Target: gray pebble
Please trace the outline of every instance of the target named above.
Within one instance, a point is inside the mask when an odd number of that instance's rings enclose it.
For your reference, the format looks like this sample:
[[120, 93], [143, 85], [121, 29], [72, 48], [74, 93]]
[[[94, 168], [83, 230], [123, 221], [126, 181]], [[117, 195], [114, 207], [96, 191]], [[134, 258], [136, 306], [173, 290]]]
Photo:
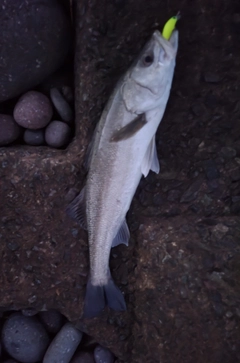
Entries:
[[43, 94], [39, 92], [35, 91], [29, 91], [20, 98], [15, 106], [14, 111], [14, 118], [18, 124], [26, 128], [32, 129], [34, 130], [42, 128], [48, 125], [52, 117], [53, 113], [52, 106], [49, 99]]
[[73, 102], [74, 98], [73, 92], [71, 87], [69, 86], [62, 86], [61, 90], [63, 95], [68, 102], [71, 103]]
[[235, 149], [230, 147], [222, 147], [220, 153], [224, 158], [225, 159], [231, 159], [237, 155], [235, 154], [237, 154]]
[[112, 352], [110, 350], [99, 345], [94, 349], [94, 354], [95, 362], [98, 363], [113, 363], [114, 361], [114, 356]]
[[11, 315], [4, 325], [2, 331], [2, 341], [6, 351], [8, 352], [10, 356], [22, 362], [27, 363], [32, 363], [37, 362], [42, 359], [45, 352], [49, 343], [49, 339], [48, 335], [46, 331], [42, 325], [36, 317], [26, 317], [19, 313], [16, 313]]
[[45, 140], [48, 145], [56, 148], [65, 146], [69, 141], [70, 140], [71, 130], [69, 126], [63, 122], [59, 121], [52, 121], [47, 127], [45, 131]]
[[204, 78], [205, 82], [210, 83], [217, 83], [221, 81], [221, 80], [220, 76], [214, 73], [210, 72], [206, 72], [204, 75]]
[[63, 324], [63, 317], [61, 313], [56, 310], [50, 310], [48, 311], [44, 311], [39, 313], [39, 315], [40, 319], [49, 333], [51, 333], [56, 334], [61, 328]]
[[30, 145], [36, 146], [43, 145], [45, 141], [45, 137], [44, 136], [45, 132], [44, 129], [32, 130], [26, 129], [24, 133], [24, 139], [25, 143], [29, 144]]
[[15, 141], [20, 135], [21, 129], [12, 116], [8, 115], [0, 114], [0, 146], [7, 145]]
[[95, 363], [95, 362], [94, 358], [93, 353], [89, 352], [85, 352], [81, 351], [83, 352], [79, 352], [75, 354], [73, 358], [70, 362], [71, 363]]
[[220, 175], [215, 162], [213, 161], [215, 160], [207, 160], [203, 162], [203, 166], [208, 180], [213, 180], [219, 178]]
[[36, 309], [32, 308], [28, 308], [26, 309], [22, 309], [21, 311], [24, 316], [29, 316], [27, 317], [32, 316], [33, 316], [37, 314], [38, 312]]
[[71, 108], [70, 106], [59, 90], [56, 88], [52, 88], [50, 91], [50, 96], [53, 103], [58, 113], [62, 120], [68, 122], [68, 123], [72, 121], [73, 117], [73, 113]]
[[55, 337], [49, 347], [43, 359], [43, 363], [69, 363], [79, 344], [82, 338], [82, 333], [77, 329], [70, 323], [66, 323]]

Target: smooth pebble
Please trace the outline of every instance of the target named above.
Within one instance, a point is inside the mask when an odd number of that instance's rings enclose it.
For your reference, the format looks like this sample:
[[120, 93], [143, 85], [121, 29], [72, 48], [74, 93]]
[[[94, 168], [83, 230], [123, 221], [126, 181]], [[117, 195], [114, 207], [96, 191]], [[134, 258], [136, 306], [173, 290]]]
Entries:
[[50, 91], [50, 95], [52, 102], [56, 109], [59, 115], [63, 121], [68, 122], [68, 123], [72, 121], [73, 117], [73, 113], [71, 108], [70, 106], [59, 90], [56, 88], [52, 88]]
[[24, 363], [33, 363], [37, 362], [42, 359], [45, 352], [50, 341], [47, 332], [43, 326], [36, 317], [28, 317], [24, 316], [20, 313], [13, 313], [8, 319], [5, 323], [2, 330], [2, 341], [6, 351], [8, 352], [10, 356]]
[[77, 348], [82, 338], [82, 333], [77, 329], [70, 323], [66, 323], [55, 337], [51, 343], [43, 359], [43, 363], [69, 363]]
[[83, 352], [83, 351], [75, 354], [73, 358], [70, 362], [71, 363], [95, 363], [94, 357], [93, 353], [89, 352]]
[[45, 131], [45, 140], [48, 145], [56, 148], [65, 146], [69, 141], [70, 140], [71, 130], [69, 126], [63, 122], [59, 121], [52, 121], [47, 127]]
[[110, 350], [99, 345], [98, 344], [94, 350], [94, 353], [95, 363], [113, 363], [114, 361], [114, 356], [112, 352]]
[[66, 9], [61, 5], [66, 1], [50, 0], [36, 0], [32, 1], [26, 0], [0, 0], [0, 38], [1, 60], [0, 83], [0, 102], [17, 96], [31, 88], [35, 87], [62, 65], [71, 46], [71, 27], [68, 15]]
[[13, 117], [9, 115], [0, 114], [0, 146], [8, 145], [18, 139], [19, 135], [20, 137], [21, 130], [20, 126], [16, 123]]
[[52, 310], [40, 312], [39, 315], [40, 320], [41, 320], [45, 327], [48, 332], [51, 333], [56, 334], [61, 328], [63, 324], [63, 317], [61, 313], [56, 310], [53, 310], [52, 308]]
[[18, 101], [15, 106], [13, 115], [15, 120], [19, 125], [24, 127], [28, 129], [32, 129], [34, 130], [42, 128], [48, 125], [52, 117], [53, 113], [53, 109], [49, 99], [43, 94], [39, 92], [35, 91], [29, 91], [20, 97]]
[[24, 132], [24, 139], [25, 143], [31, 145], [36, 146], [43, 145], [45, 141], [45, 131], [44, 129], [32, 130], [26, 129]]
[[24, 316], [33, 316], [37, 314], [38, 312], [36, 309], [32, 308], [25, 308], [27, 309], [22, 309], [21, 311]]

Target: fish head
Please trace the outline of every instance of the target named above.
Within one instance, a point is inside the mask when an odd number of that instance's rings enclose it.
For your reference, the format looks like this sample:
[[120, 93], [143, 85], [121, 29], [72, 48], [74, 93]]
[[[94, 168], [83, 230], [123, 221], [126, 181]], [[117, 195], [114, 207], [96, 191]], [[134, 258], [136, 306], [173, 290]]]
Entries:
[[168, 97], [172, 81], [178, 45], [178, 31], [176, 30], [173, 32], [169, 40], [164, 39], [159, 31], [157, 29], [146, 44], [136, 61], [127, 73], [123, 87], [122, 94], [127, 110], [136, 113], [142, 113], [156, 107], [160, 104], [163, 97]]

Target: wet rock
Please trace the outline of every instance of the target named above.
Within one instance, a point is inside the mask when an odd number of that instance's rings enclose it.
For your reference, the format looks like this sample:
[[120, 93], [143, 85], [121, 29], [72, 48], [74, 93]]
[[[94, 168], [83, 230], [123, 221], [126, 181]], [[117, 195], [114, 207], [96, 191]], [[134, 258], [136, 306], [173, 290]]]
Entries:
[[196, 103], [194, 104], [193, 104], [191, 108], [194, 115], [197, 116], [201, 116], [205, 113], [205, 109], [202, 103]]
[[94, 358], [93, 353], [89, 352], [77, 352], [79, 353], [75, 354], [73, 358], [70, 362], [71, 363], [95, 363], [95, 362]]
[[0, 85], [0, 102], [14, 97], [35, 86], [52, 73], [62, 65], [68, 52], [70, 44], [70, 25], [65, 12], [58, 0], [38, 0], [31, 2], [24, 0], [10, 0], [8, 1], [1, 1], [0, 24], [0, 30], [1, 36], [0, 40], [1, 58]]
[[26, 128], [31, 129], [39, 129], [44, 127], [50, 122], [53, 112], [52, 106], [49, 99], [43, 94], [39, 92], [35, 91], [29, 91], [20, 98], [15, 106], [14, 111], [14, 118], [18, 124]]
[[219, 178], [220, 175], [216, 165], [214, 161], [212, 160], [208, 160], [204, 162], [203, 166], [208, 180], [213, 180]]
[[233, 197], [232, 199], [232, 203], [233, 203], [231, 207], [231, 213], [238, 215], [240, 214], [240, 196], [238, 197]]
[[73, 114], [72, 110], [70, 106], [59, 90], [56, 88], [52, 88], [50, 92], [50, 96], [53, 103], [59, 115], [63, 121], [67, 122], [71, 122], [73, 118]]
[[68, 363], [71, 359], [77, 348], [82, 338], [82, 333], [77, 329], [70, 323], [66, 323], [55, 337], [49, 347], [43, 359], [43, 363]]
[[5, 349], [9, 354], [12, 357], [22, 362], [27, 363], [32, 363], [37, 362], [42, 359], [43, 356], [49, 343], [49, 338], [46, 331], [41, 323], [34, 317], [26, 317], [19, 313], [16, 313], [11, 315], [4, 325], [2, 331], [2, 339]]
[[48, 145], [56, 148], [65, 146], [69, 141], [70, 140], [71, 130], [69, 126], [63, 122], [59, 121], [52, 121], [47, 127], [45, 131], [45, 140]]
[[61, 313], [56, 310], [50, 310], [48, 311], [44, 311], [39, 313], [39, 315], [40, 319], [49, 333], [51, 333], [56, 334], [61, 328], [63, 324], [63, 317]]
[[205, 82], [210, 83], [217, 83], [221, 81], [221, 80], [220, 76], [215, 73], [209, 72], [207, 72], [204, 74], [204, 78]]
[[32, 308], [29, 308], [25, 309], [21, 310], [21, 311], [24, 316], [29, 316], [27, 317], [32, 316], [33, 316], [37, 314], [38, 312], [36, 309]]
[[45, 141], [45, 137], [44, 136], [45, 132], [44, 129], [35, 130], [31, 130], [27, 129], [24, 132], [24, 140], [27, 144], [35, 146], [43, 145]]
[[233, 169], [230, 173], [230, 176], [231, 180], [235, 182], [240, 180], [240, 170], [239, 168], [234, 170]]
[[170, 190], [168, 194], [167, 200], [170, 201], [178, 201], [180, 197], [181, 192], [178, 190]]
[[222, 147], [220, 153], [220, 154], [224, 159], [229, 160], [235, 157], [236, 155], [237, 154], [235, 149], [230, 147]]
[[199, 178], [190, 185], [188, 189], [184, 192], [180, 200], [181, 203], [186, 203], [192, 201], [196, 199], [199, 191], [202, 184], [202, 180], [203, 179]]
[[71, 103], [73, 102], [74, 98], [73, 91], [71, 87], [69, 86], [62, 86], [61, 90], [63, 95], [68, 102]]
[[13, 117], [8, 115], [0, 114], [0, 146], [7, 145], [13, 142], [18, 139], [19, 135], [20, 137], [21, 130], [20, 126], [16, 123]]
[[95, 362], [98, 363], [113, 363], [114, 361], [114, 356], [112, 352], [110, 350], [99, 345], [94, 349], [94, 354]]

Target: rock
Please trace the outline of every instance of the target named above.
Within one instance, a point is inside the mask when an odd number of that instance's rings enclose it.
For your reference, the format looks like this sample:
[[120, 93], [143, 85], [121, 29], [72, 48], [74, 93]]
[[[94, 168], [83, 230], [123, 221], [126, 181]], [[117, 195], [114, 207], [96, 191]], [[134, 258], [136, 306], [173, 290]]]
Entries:
[[68, 102], [71, 103], [73, 102], [74, 98], [73, 91], [71, 87], [69, 86], [62, 86], [61, 90], [63, 95]]
[[26, 143], [30, 145], [36, 146], [43, 145], [45, 141], [45, 131], [44, 129], [32, 130], [26, 129], [24, 132], [24, 136], [23, 136], [25, 143]]
[[192, 201], [196, 199], [199, 191], [201, 187], [202, 183], [202, 179], [200, 178], [199, 178], [190, 185], [188, 189], [184, 192], [180, 200], [180, 203], [186, 203]]
[[99, 345], [94, 349], [94, 354], [95, 362], [98, 363], [113, 363], [114, 361], [114, 356], [112, 352], [110, 350]]
[[22, 309], [21, 311], [24, 316], [33, 316], [37, 314], [38, 312], [36, 309], [32, 308], [28, 308], [26, 309]]
[[221, 80], [220, 76], [214, 73], [210, 72], [206, 72], [204, 75], [204, 78], [205, 82], [210, 83], [217, 83], [221, 81]]
[[66, 323], [55, 337], [49, 347], [43, 359], [43, 363], [69, 363], [79, 344], [82, 338], [82, 333], [77, 329], [70, 323]]
[[11, 357], [25, 363], [32, 363], [37, 362], [42, 359], [45, 352], [49, 343], [49, 338], [47, 333], [43, 326], [36, 317], [26, 317], [19, 313], [13, 313], [8, 319], [5, 323], [2, 330], [2, 341], [5, 349]]
[[175, 189], [171, 190], [168, 192], [168, 195], [167, 200], [170, 201], [178, 201], [179, 198], [181, 193], [180, 192], [179, 190], [173, 190]]
[[40, 319], [44, 325], [47, 331], [50, 333], [56, 334], [61, 328], [63, 324], [63, 317], [61, 313], [56, 310], [53, 310], [52, 308], [52, 310], [40, 312], [39, 315]]
[[73, 120], [73, 114], [72, 110], [70, 106], [66, 100], [57, 88], [52, 88], [50, 92], [50, 96], [53, 103], [58, 113], [62, 120], [69, 123], [70, 122]]
[[206, 162], [205, 160], [203, 166], [208, 180], [213, 180], [219, 178], [220, 175], [216, 165], [214, 161], [212, 160], [207, 160]]
[[21, 130], [20, 126], [16, 123], [13, 117], [8, 115], [0, 114], [0, 146], [8, 145], [18, 139], [19, 135], [20, 137]]
[[14, 118], [18, 124], [26, 128], [31, 129], [40, 129], [48, 125], [51, 119], [53, 112], [52, 106], [49, 99], [43, 94], [39, 92], [35, 91], [29, 91], [20, 98], [15, 106], [14, 111]]
[[230, 147], [222, 147], [220, 152], [221, 156], [223, 156], [224, 159], [229, 160], [235, 157], [236, 155], [237, 154], [235, 149]]
[[73, 358], [70, 362], [71, 363], [95, 363], [95, 362], [94, 358], [93, 353], [89, 352], [79, 352], [75, 354]]
[[48, 145], [56, 148], [65, 146], [69, 141], [70, 140], [71, 130], [69, 126], [63, 122], [59, 121], [52, 121], [47, 127], [45, 131], [45, 140]]
[[0, 24], [0, 30], [1, 36], [0, 40], [1, 58], [0, 83], [0, 102], [17, 96], [29, 89], [34, 87], [60, 67], [63, 63], [69, 50], [71, 33], [69, 21], [64, 10], [57, 0], [38, 0], [31, 2], [24, 0], [11, 0], [7, 1], [1, 1]]
[[196, 103], [194, 104], [193, 104], [191, 108], [194, 115], [197, 116], [201, 116], [205, 113], [205, 109], [202, 103]]

